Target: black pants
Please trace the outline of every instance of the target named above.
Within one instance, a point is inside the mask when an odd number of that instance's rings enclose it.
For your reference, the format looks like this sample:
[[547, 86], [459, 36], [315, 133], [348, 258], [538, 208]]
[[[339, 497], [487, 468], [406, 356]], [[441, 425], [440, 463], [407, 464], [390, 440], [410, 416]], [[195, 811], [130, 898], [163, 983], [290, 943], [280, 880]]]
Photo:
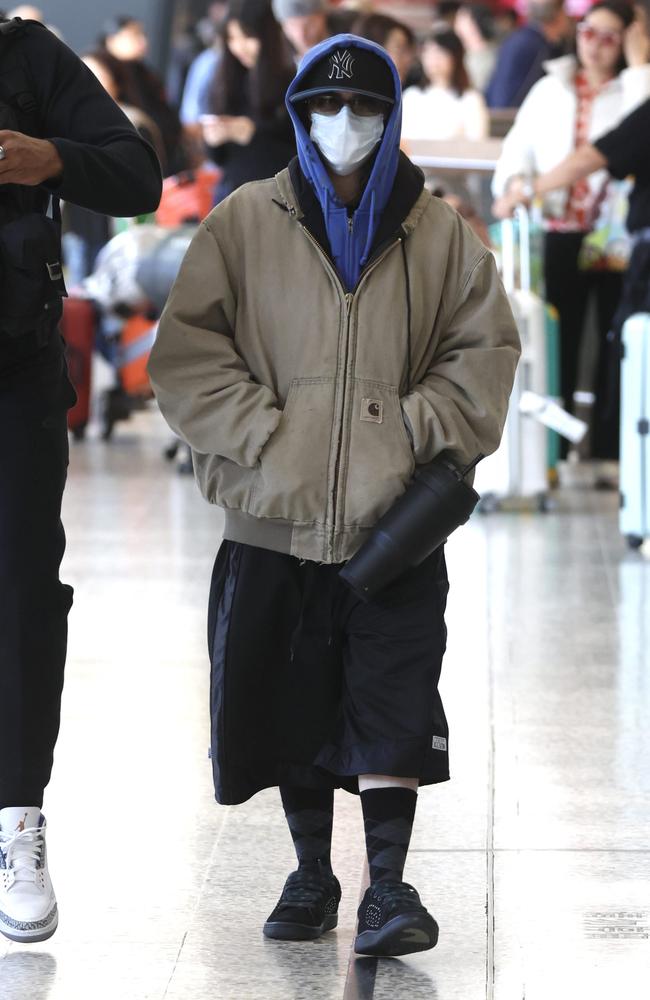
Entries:
[[44, 347], [18, 353], [0, 345], [0, 808], [12, 805], [42, 805], [43, 790], [49, 781], [58, 731], [67, 639], [67, 615], [72, 603], [72, 589], [59, 581], [59, 568], [66, 542], [60, 517], [68, 460], [67, 411], [76, 398], [67, 376], [61, 338], [55, 333]]
[[584, 272], [577, 267], [578, 256], [583, 237], [583, 233], [548, 233], [545, 242], [545, 274], [546, 298], [559, 312], [560, 324], [561, 393], [567, 409], [572, 410], [574, 393], [577, 387], [579, 359], [588, 300], [593, 293], [596, 299], [599, 350], [595, 382], [595, 401], [592, 444], [592, 457], [607, 459], [618, 457], [618, 434], [619, 418], [617, 400], [611, 393], [616, 391], [620, 363], [614, 342], [608, 337], [622, 292], [622, 275], [611, 272]]
[[225, 540], [217, 556], [211, 585], [208, 638], [211, 661], [212, 762], [217, 800], [224, 805], [242, 802], [263, 788], [285, 783], [308, 787], [343, 787], [356, 792], [358, 774], [381, 774], [419, 778], [422, 785], [449, 780], [448, 727], [438, 687], [446, 641], [444, 616], [448, 587], [443, 547], [406, 573], [366, 605], [338, 577], [340, 566], [301, 562], [295, 557]]

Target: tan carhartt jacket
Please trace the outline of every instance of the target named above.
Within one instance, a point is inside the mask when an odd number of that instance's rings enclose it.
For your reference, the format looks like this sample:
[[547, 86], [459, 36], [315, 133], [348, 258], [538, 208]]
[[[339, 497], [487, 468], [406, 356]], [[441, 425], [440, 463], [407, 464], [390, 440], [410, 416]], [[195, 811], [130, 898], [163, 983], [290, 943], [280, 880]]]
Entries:
[[205, 498], [226, 509], [226, 538], [325, 563], [348, 561], [376, 522], [406, 488], [417, 463], [426, 463], [445, 450], [460, 465], [496, 449], [500, 440], [519, 352], [518, 332], [492, 256], [453, 209], [423, 190], [397, 235], [369, 261], [353, 293], [346, 293], [328, 256], [302, 224], [302, 212], [286, 169], [274, 179], [244, 185], [210, 214], [194, 237], [161, 320], [149, 368], [158, 403], [170, 426], [192, 447], [196, 477]]

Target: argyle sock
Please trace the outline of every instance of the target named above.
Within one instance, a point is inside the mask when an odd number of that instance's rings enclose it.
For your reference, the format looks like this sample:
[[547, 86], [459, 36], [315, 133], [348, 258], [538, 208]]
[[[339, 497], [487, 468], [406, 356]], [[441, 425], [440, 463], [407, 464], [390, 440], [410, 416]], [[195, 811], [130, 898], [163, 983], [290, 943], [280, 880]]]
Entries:
[[367, 788], [360, 794], [363, 812], [367, 852], [371, 883], [382, 881], [394, 881], [401, 882], [411, 836], [417, 800], [417, 791], [408, 788], [398, 787]]
[[293, 840], [300, 867], [319, 860], [322, 866], [331, 872], [331, 861], [330, 857], [333, 820], [333, 808], [334, 794], [333, 789], [311, 789], [282, 785], [280, 791], [286, 818]]

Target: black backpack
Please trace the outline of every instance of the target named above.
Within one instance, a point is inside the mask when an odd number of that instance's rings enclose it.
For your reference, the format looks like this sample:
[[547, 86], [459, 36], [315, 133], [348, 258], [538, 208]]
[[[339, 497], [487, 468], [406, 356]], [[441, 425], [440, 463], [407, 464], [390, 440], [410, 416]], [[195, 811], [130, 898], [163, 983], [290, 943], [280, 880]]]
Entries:
[[[0, 345], [26, 334], [36, 335], [37, 340], [45, 339], [60, 317], [62, 296], [66, 294], [61, 263], [61, 227], [58, 201], [41, 188], [7, 184], [0, 186]], [[31, 89], [28, 72], [13, 42], [27, 31], [27, 24], [16, 18], [0, 20], [0, 129], [20, 132], [37, 137], [41, 134], [37, 103]]]

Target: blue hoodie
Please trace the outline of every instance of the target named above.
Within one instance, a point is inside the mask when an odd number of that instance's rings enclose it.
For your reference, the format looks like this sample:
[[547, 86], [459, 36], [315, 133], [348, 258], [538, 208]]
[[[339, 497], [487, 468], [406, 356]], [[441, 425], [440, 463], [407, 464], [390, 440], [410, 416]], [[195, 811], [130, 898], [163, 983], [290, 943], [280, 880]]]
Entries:
[[[295, 130], [299, 161], [303, 174], [312, 187], [321, 206], [333, 257], [338, 270], [347, 288], [353, 290], [368, 258], [378, 224], [391, 192], [397, 171], [401, 128], [401, 85], [396, 67], [385, 50], [374, 42], [349, 34], [341, 34], [328, 39], [309, 51], [301, 61], [297, 74], [287, 90], [286, 102]], [[300, 119], [296, 105], [291, 103], [291, 95], [301, 90], [301, 80], [314, 63], [325, 57], [335, 48], [364, 48], [380, 56], [390, 67], [394, 83], [395, 101], [385, 126], [384, 133], [360, 202], [349, 223], [348, 211], [338, 198], [318, 151]]]

